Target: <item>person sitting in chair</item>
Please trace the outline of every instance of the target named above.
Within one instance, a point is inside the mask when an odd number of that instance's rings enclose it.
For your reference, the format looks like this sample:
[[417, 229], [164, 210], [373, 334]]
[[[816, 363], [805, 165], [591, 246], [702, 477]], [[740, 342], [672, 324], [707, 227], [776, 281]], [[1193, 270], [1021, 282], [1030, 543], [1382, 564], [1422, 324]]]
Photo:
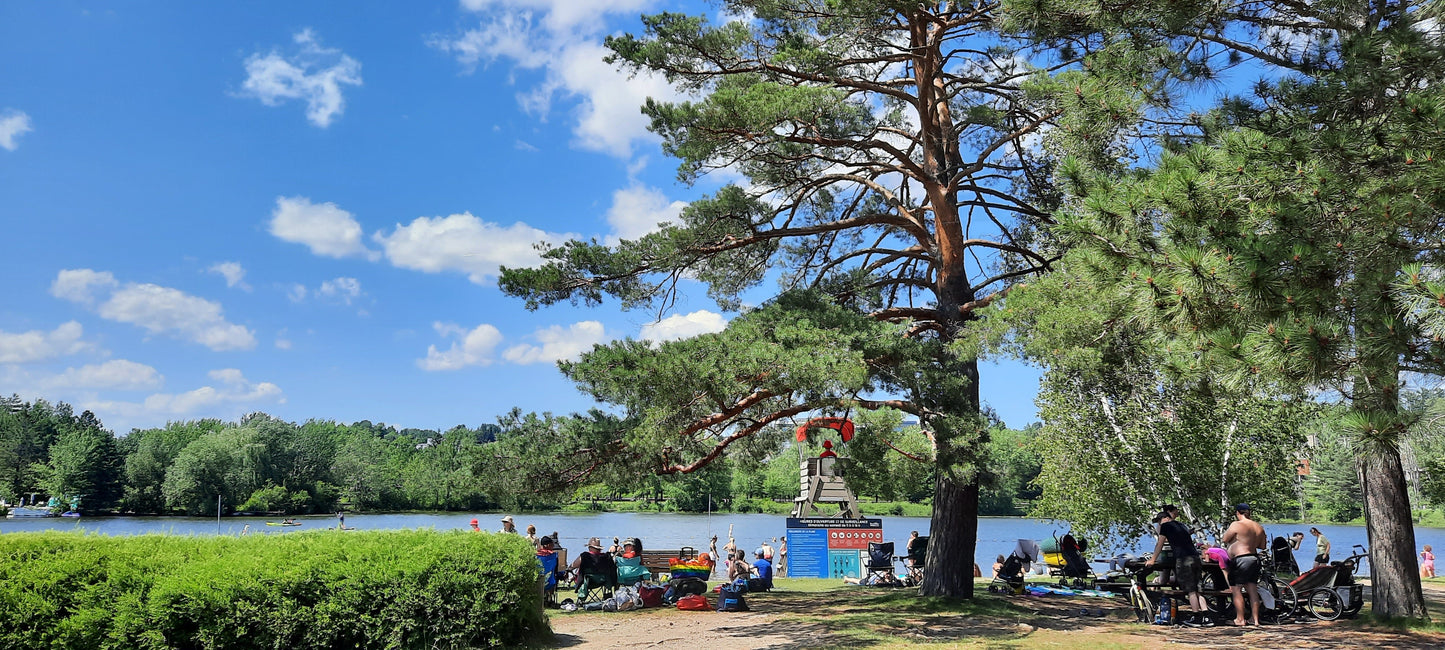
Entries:
[[763, 590], [771, 589], [773, 585], [773, 568], [771, 562], [766, 558], [762, 549], [758, 549], [755, 553], [755, 558], [752, 567]]

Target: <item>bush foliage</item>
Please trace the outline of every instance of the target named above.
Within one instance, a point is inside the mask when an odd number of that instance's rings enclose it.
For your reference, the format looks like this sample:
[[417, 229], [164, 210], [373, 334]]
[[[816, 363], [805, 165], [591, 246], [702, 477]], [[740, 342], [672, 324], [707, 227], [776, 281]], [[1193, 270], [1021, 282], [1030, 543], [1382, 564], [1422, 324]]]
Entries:
[[541, 607], [536, 562], [529, 544], [520, 536], [430, 531], [316, 532], [272, 536], [260, 535], [241, 538], [152, 535], [117, 537], [51, 532], [0, 535], [0, 621], [0, 648], [153, 649], [190, 648], [458, 648], [512, 646], [550, 631]]

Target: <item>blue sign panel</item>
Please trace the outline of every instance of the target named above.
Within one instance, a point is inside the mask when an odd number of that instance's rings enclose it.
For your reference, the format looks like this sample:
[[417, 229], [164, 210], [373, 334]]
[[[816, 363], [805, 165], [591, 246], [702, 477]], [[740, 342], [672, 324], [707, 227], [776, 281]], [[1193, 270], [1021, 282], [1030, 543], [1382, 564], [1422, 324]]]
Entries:
[[786, 533], [788, 548], [787, 577], [826, 577], [830, 574], [828, 540], [828, 529], [788, 528]]

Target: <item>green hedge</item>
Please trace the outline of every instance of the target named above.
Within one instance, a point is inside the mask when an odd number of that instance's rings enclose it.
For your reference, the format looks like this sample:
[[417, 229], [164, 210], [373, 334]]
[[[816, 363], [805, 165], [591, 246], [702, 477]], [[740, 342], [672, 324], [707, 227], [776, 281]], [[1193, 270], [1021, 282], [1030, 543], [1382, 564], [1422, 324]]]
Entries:
[[426, 531], [323, 531], [237, 538], [158, 535], [115, 537], [56, 532], [0, 534], [0, 648], [48, 649], [373, 648], [463, 648], [514, 645], [551, 634], [541, 606], [536, 562], [530, 545], [518, 535]]

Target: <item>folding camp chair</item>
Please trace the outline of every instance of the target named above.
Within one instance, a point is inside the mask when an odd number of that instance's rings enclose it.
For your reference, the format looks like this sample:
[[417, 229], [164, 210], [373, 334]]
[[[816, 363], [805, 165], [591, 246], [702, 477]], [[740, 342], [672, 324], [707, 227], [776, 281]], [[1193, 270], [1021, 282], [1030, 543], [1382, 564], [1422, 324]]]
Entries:
[[616, 566], [611, 555], [607, 553], [593, 554], [589, 552], [582, 555], [576, 592], [579, 604], [594, 601], [599, 601], [610, 597], [617, 586], [617, 575]]
[[557, 604], [556, 599], [558, 556], [554, 554], [538, 555], [537, 558], [541, 566], [541, 579], [545, 604], [553, 606]]
[[904, 558], [908, 573], [909, 581], [913, 584], [918, 584], [922, 582], [925, 565], [929, 536], [919, 536], [910, 546], [910, 553]]
[[867, 571], [866, 578], [871, 585], [874, 578], [885, 580], [896, 580], [895, 569], [894, 542], [869, 542], [868, 547], [868, 558], [864, 567]]

